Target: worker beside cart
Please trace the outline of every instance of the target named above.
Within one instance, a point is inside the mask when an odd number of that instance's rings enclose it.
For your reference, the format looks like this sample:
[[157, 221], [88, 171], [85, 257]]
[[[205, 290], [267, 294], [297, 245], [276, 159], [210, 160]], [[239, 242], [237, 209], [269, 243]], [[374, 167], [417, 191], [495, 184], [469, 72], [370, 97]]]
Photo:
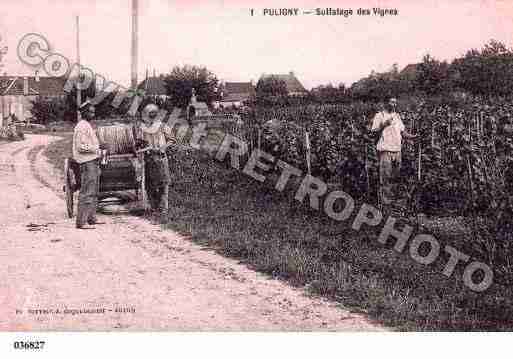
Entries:
[[76, 125], [74, 130], [72, 151], [74, 160], [79, 164], [80, 170], [81, 183], [78, 201], [76, 228], [81, 229], [94, 229], [91, 225], [100, 224], [104, 224], [97, 221], [96, 212], [98, 200], [100, 169], [99, 164], [99, 160], [102, 154], [102, 150], [96, 133], [89, 122], [95, 118], [95, 108], [91, 103], [85, 102], [79, 109], [82, 118]]
[[149, 104], [144, 109], [142, 115], [142, 120], [136, 128], [136, 136], [139, 148], [143, 148], [147, 149], [145, 156], [145, 167], [146, 189], [151, 209], [153, 221], [162, 224], [168, 224], [170, 173], [168, 159], [166, 151], [167, 147], [176, 143], [169, 126], [162, 121], [163, 120], [159, 114], [159, 107], [153, 104]]

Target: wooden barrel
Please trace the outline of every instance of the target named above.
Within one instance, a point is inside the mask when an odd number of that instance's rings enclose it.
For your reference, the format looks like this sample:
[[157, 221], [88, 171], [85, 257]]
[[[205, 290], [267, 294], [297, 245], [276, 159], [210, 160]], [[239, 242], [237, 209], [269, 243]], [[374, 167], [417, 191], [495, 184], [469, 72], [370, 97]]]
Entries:
[[104, 146], [108, 151], [111, 155], [125, 154], [132, 153], [135, 149], [135, 142], [133, 130], [133, 125], [113, 125], [111, 126], [106, 126], [98, 127], [97, 134], [100, 144]]

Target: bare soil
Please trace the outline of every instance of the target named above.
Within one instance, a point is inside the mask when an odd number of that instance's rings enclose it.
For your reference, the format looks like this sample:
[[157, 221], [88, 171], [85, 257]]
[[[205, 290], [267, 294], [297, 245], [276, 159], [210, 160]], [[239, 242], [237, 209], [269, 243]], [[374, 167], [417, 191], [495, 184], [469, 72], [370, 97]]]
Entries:
[[281, 281], [272, 279], [250, 269], [234, 260], [223, 257], [170, 230], [163, 230], [143, 218], [125, 215], [99, 215], [100, 221], [108, 223], [93, 230], [76, 230], [73, 219], [67, 219], [62, 192], [62, 174], [51, 166], [42, 154], [42, 150], [51, 142], [59, 138], [45, 135], [27, 135], [24, 141], [0, 145], [0, 331], [72, 330], [77, 331], [146, 331], [150, 330], [183, 331], [213, 330], [220, 331], [365, 331], [385, 330], [382, 326], [371, 322], [365, 315], [351, 312], [337, 304], [308, 294], [304, 289], [292, 287]]

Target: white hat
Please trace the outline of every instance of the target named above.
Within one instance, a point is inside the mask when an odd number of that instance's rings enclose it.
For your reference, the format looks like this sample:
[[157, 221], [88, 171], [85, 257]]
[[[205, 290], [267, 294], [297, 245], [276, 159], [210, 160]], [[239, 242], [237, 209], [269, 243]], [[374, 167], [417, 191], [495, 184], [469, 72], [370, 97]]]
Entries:
[[162, 124], [162, 117], [157, 115], [157, 117], [153, 119], [151, 125], [147, 125], [145, 124], [149, 118], [149, 116], [148, 118], [150, 112], [154, 111], [158, 112], [159, 111], [159, 107], [157, 105], [153, 104], [149, 104], [145, 106], [145, 107], [142, 114], [143, 120], [141, 124], [141, 128], [143, 132], [150, 133], [156, 133], [160, 128]]
[[148, 113], [152, 111], [157, 111], [157, 112], [159, 111], [159, 107], [156, 105], [152, 103], [151, 103], [147, 105], [146, 105], [143, 112]]

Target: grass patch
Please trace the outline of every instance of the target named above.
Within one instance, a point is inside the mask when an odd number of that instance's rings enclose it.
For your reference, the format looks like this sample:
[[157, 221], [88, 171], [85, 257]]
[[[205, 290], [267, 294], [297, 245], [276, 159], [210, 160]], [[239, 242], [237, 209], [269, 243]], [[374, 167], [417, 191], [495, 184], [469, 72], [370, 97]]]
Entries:
[[[215, 248], [221, 254], [239, 259], [254, 269], [285, 280], [293, 285], [306, 286], [307, 290], [333, 299], [358, 312], [364, 312], [377, 321], [400, 330], [465, 330], [509, 330], [513, 328], [512, 286], [498, 276], [491, 288], [481, 294], [473, 292], [463, 285], [461, 267], [449, 278], [440, 274], [449, 257], [442, 255], [433, 265], [425, 266], [414, 262], [409, 256], [407, 248], [401, 255], [395, 252], [391, 243], [384, 246], [377, 242], [378, 230], [353, 231], [350, 227], [352, 220], [339, 223], [293, 200], [290, 192], [277, 193], [269, 183], [261, 184], [197, 151], [170, 151], [170, 163], [172, 183], [170, 190], [170, 228], [193, 239], [197, 243]], [[479, 253], [475, 253], [470, 239], [461, 233], [434, 233], [442, 246], [449, 244], [479, 259]], [[44, 153], [56, 167], [62, 168], [63, 158], [70, 153], [71, 139], [65, 138], [51, 144]]]
[[[255, 269], [286, 280], [295, 285], [305, 285], [307, 289], [338, 301], [356, 311], [363, 311], [378, 321], [401, 330], [509, 330], [513, 327], [512, 294], [511, 288], [498, 277], [492, 287], [482, 294], [473, 292], [463, 285], [461, 267], [449, 279], [441, 274], [449, 255], [442, 255], [433, 265], [425, 266], [415, 262], [410, 258], [407, 247], [402, 254], [393, 251], [393, 242], [384, 246], [377, 242], [378, 230], [364, 230], [357, 232], [350, 228], [354, 215], [348, 222], [338, 223], [292, 199], [294, 193], [279, 193], [272, 189], [274, 182], [261, 184], [198, 151], [172, 153], [170, 167], [175, 179], [170, 194], [171, 228], [191, 237], [196, 242], [214, 247], [222, 254], [240, 259]], [[462, 233], [433, 232], [443, 247], [449, 244], [479, 260], [484, 261], [475, 250], [469, 238]]]
[[43, 154], [53, 166], [63, 171], [65, 158], [70, 157], [72, 150], [72, 133], [65, 133], [63, 134], [58, 134], [63, 138], [53, 142], [48, 146], [44, 150]]

